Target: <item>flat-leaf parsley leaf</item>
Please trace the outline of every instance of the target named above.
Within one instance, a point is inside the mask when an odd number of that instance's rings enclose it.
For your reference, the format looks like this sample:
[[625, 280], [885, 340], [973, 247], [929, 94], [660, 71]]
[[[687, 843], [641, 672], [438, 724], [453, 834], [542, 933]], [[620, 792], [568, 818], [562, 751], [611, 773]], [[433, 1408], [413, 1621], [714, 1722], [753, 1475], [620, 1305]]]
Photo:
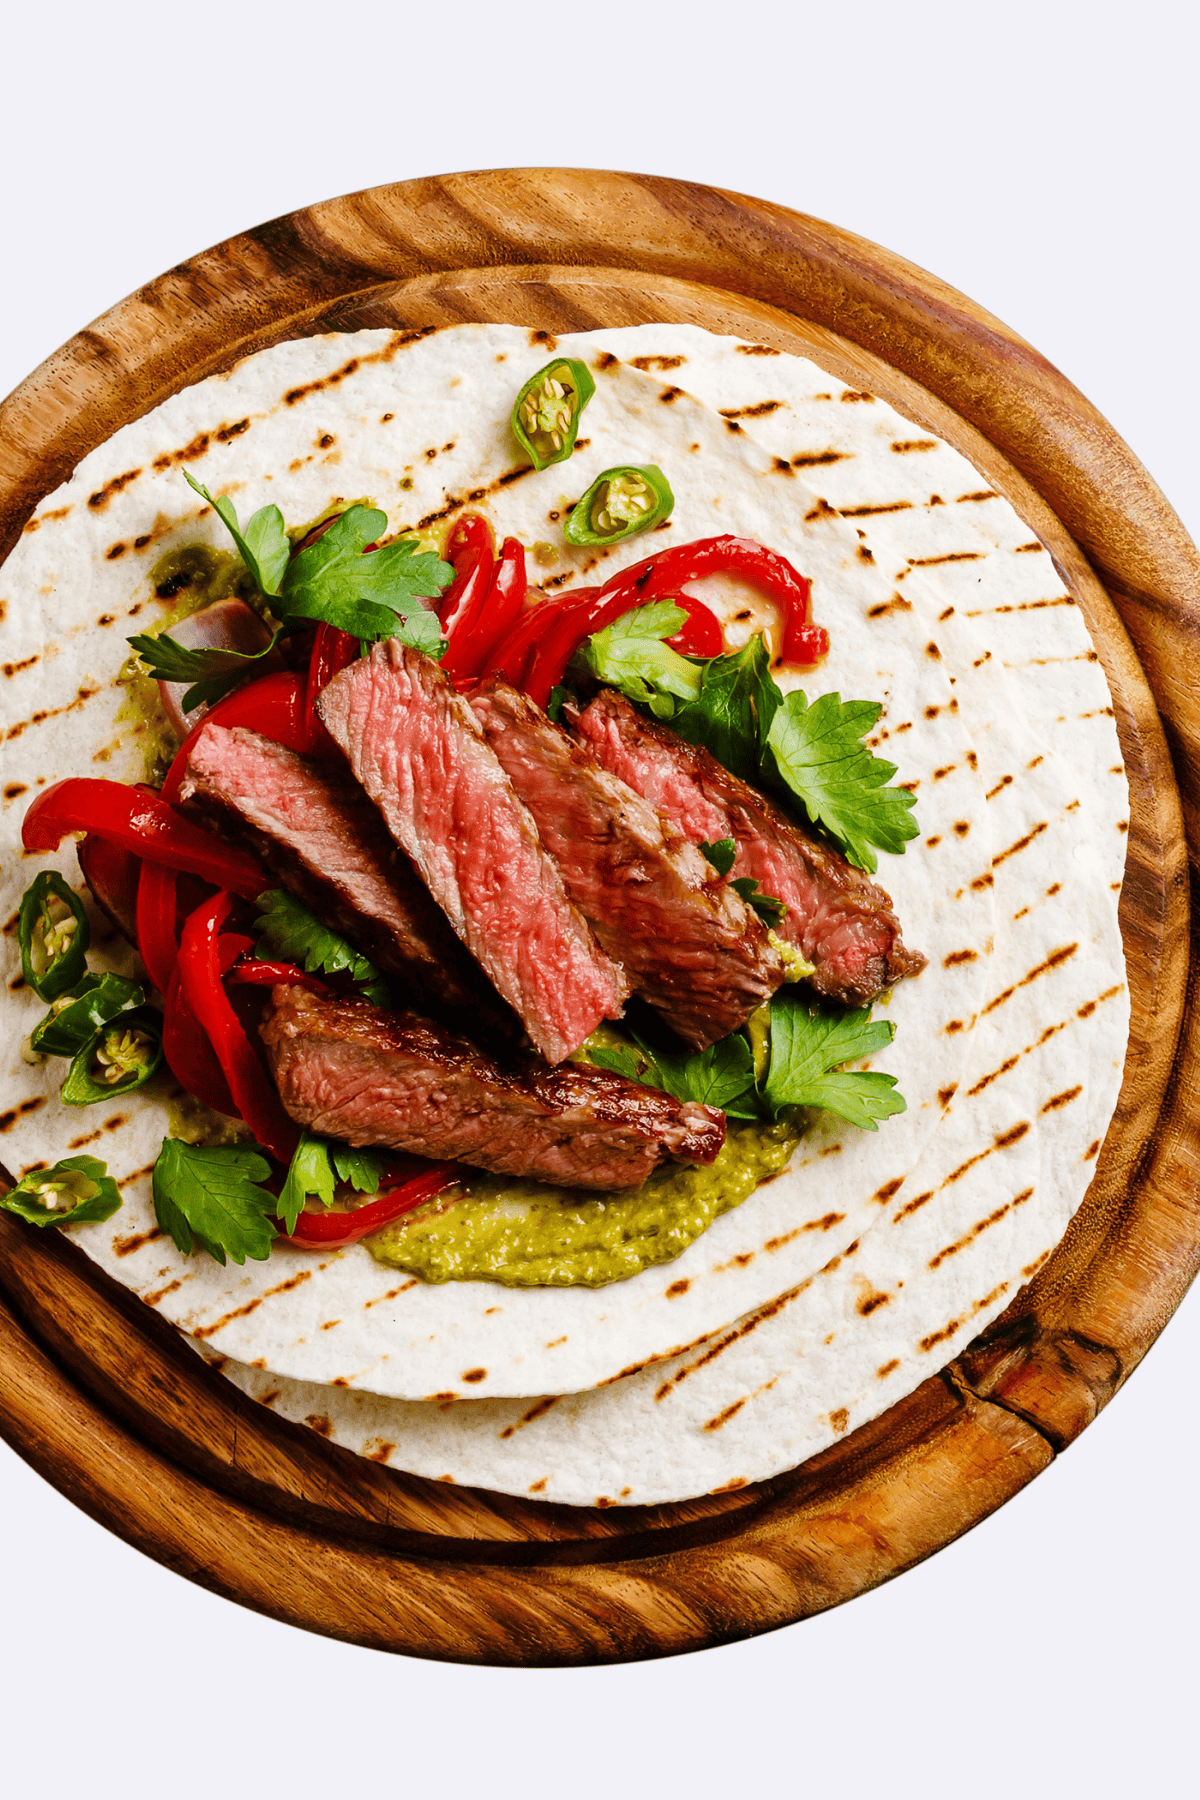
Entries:
[[265, 1156], [249, 1146], [196, 1146], [174, 1138], [166, 1138], [154, 1167], [152, 1187], [156, 1219], [182, 1254], [189, 1254], [196, 1243], [224, 1267], [228, 1256], [235, 1262], [267, 1259], [276, 1231], [270, 1220], [279, 1205], [274, 1195], [260, 1184], [270, 1176], [270, 1165]]

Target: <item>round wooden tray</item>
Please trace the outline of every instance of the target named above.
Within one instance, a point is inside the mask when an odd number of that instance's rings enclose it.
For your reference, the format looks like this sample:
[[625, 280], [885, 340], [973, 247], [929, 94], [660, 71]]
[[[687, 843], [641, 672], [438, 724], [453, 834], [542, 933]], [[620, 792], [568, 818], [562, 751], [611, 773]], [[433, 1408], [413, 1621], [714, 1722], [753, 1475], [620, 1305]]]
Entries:
[[89, 1513], [166, 1565], [242, 1603], [317, 1632], [407, 1654], [490, 1663], [572, 1664], [666, 1655], [765, 1631], [834, 1605], [902, 1571], [985, 1517], [1049, 1463], [1109, 1400], [1168, 1320], [1200, 1262], [1200, 1120], [1189, 1101], [1197, 1077], [1200, 1018], [1192, 985], [1187, 850], [1200, 840], [1200, 710], [1189, 675], [1200, 639], [1200, 557], [1156, 487], [1114, 431], [1060, 374], [999, 322], [928, 274], [837, 228], [761, 201], [690, 184], [604, 172], [529, 170], [466, 174], [386, 186], [302, 210], [205, 252], [122, 302], [48, 360], [0, 407], [0, 555], [7, 554], [33, 508], [100, 441], [180, 388], [267, 344], [320, 330], [494, 320], [559, 331], [660, 319], [688, 321], [805, 354], [884, 398], [967, 454], [1045, 541], [1087, 616], [1111, 682], [1133, 797], [1128, 872], [1121, 909], [1134, 1011], [1126, 1081], [1092, 1187], [1062, 1246], [1001, 1319], [941, 1373], [879, 1419], [793, 1472], [755, 1487], [668, 1508], [597, 1510], [550, 1506], [423, 1481], [356, 1458], [256, 1407], [200, 1362], [154, 1314], [102, 1276], [73, 1245], [0, 1214], [0, 1430], [20, 1454]]

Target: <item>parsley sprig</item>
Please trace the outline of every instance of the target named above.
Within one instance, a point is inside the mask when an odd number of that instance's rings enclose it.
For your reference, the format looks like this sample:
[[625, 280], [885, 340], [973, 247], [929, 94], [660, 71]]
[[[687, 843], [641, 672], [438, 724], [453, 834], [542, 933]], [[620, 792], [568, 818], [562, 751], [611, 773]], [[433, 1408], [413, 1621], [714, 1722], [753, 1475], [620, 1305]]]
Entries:
[[255, 928], [261, 940], [255, 952], [258, 960], [271, 961], [278, 957], [298, 964], [310, 973], [345, 974], [378, 1004], [387, 1004], [389, 996], [387, 986], [378, 968], [345, 938], [324, 925], [298, 900], [283, 889], [268, 889], [257, 897]]
[[[757, 635], [741, 650], [696, 664], [657, 643], [656, 649], [692, 671], [694, 693], [680, 700], [683, 683], [672, 663], [669, 679], [658, 680], [652, 654], [639, 647], [636, 679], [608, 649], [598, 658], [590, 647], [628, 621], [644, 621], [638, 631], [669, 635], [668, 621], [649, 619], [664, 602], [631, 611], [590, 641], [587, 656], [594, 673], [652, 711], [688, 741], [708, 750], [727, 770], [751, 784], [772, 787], [838, 843], [850, 862], [872, 874], [878, 867], [876, 848], [902, 854], [906, 842], [918, 835], [913, 794], [888, 785], [897, 771], [894, 764], [872, 755], [863, 741], [880, 717], [881, 705], [867, 701], [842, 701], [838, 694], [826, 694], [810, 704], [802, 691], [784, 696], [771, 674], [765, 639]], [[643, 646], [631, 623], [628, 645]], [[756, 904], [753, 892], [742, 897]]]
[[661, 1049], [633, 1030], [630, 1043], [613, 1042], [607, 1029], [586, 1045], [588, 1060], [646, 1085], [657, 1087], [681, 1101], [696, 1101], [724, 1109], [731, 1118], [752, 1120], [775, 1119], [786, 1109], [799, 1107], [829, 1110], [862, 1129], [877, 1130], [877, 1122], [907, 1109], [893, 1075], [844, 1066], [867, 1058], [891, 1042], [896, 1028], [890, 1021], [870, 1021], [870, 1010], [821, 1007], [792, 988], [778, 990], [755, 1023], [766, 1024], [765, 1068], [757, 1075], [752, 1030], [736, 1032], [702, 1052], [689, 1053]]
[[621, 691], [634, 701], [644, 704], [657, 716], [670, 718], [676, 700], [694, 700], [701, 690], [701, 668], [662, 641], [680, 631], [687, 622], [687, 614], [667, 598], [629, 611], [587, 640], [582, 661], [596, 679]]
[[240, 1265], [247, 1259], [266, 1260], [276, 1232], [271, 1220], [279, 1205], [275, 1197], [263, 1184], [272, 1173], [266, 1156], [253, 1146], [197, 1146], [178, 1139], [166, 1138], [154, 1167], [152, 1189], [156, 1219], [182, 1254], [189, 1254], [197, 1244], [224, 1267], [228, 1257]]
[[237, 685], [269, 655], [282, 636], [308, 622], [327, 623], [367, 643], [392, 636], [437, 658], [445, 650], [438, 619], [422, 604], [442, 592], [454, 578], [453, 568], [406, 536], [365, 556], [366, 547], [387, 533], [387, 514], [359, 503], [348, 508], [316, 541], [294, 555], [279, 508], [271, 504], [257, 511], [242, 527], [231, 499], [216, 497], [185, 470], [186, 480], [211, 506], [228, 529], [265, 606], [278, 625], [268, 644], [253, 656], [216, 648], [191, 649], [168, 635], [139, 634], [127, 640], [155, 679], [193, 683], [183, 697], [183, 710], [210, 703]]
[[292, 1233], [308, 1198], [314, 1198], [327, 1208], [333, 1203], [338, 1181], [346, 1183], [357, 1192], [374, 1194], [378, 1189], [385, 1160], [383, 1153], [352, 1146], [305, 1132], [295, 1152], [279, 1197], [277, 1212], [288, 1233]]

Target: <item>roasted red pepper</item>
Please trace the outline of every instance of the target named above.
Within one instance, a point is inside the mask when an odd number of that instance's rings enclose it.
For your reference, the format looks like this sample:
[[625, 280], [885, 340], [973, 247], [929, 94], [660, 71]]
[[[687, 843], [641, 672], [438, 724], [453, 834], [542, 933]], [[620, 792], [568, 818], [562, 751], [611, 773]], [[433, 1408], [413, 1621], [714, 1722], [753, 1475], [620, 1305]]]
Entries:
[[193, 912], [184, 925], [177, 966], [182, 999], [216, 1055], [236, 1109], [258, 1139], [281, 1163], [289, 1163], [299, 1141], [299, 1130], [288, 1117], [254, 1047], [238, 1019], [222, 986], [223, 961], [232, 952], [239, 955], [252, 944], [248, 937], [227, 934], [223, 947], [221, 934], [232, 909], [234, 896], [223, 889]]
[[331, 752], [334, 747], [315, 709], [316, 698], [334, 677], [357, 660], [359, 653], [359, 640], [334, 626], [323, 622], [318, 625], [311, 654], [305, 692], [304, 715], [305, 748], [310, 753]]
[[454, 607], [449, 610], [443, 625], [447, 646], [441, 666], [451, 678], [466, 672], [470, 661], [470, 647], [472, 634], [487, 603], [494, 582], [495, 566], [491, 553], [468, 549], [455, 564], [460, 574], [453, 585], [458, 590]]
[[725, 648], [722, 628], [716, 617], [702, 601], [684, 592], [668, 596], [672, 603], [688, 615], [686, 624], [675, 634], [666, 640], [667, 644], [681, 654], [706, 659], [721, 655]]
[[461, 610], [461, 602], [470, 576], [481, 561], [493, 567], [495, 559], [494, 536], [491, 527], [481, 514], [466, 512], [459, 517], [449, 533], [443, 554], [444, 559], [455, 568], [455, 579], [436, 602], [436, 610], [439, 621], [445, 630]]
[[263, 986], [276, 984], [299, 985], [319, 994], [328, 995], [332, 992], [324, 981], [293, 964], [249, 959], [238, 963], [230, 970], [230, 979], [237, 983]]
[[165, 1058], [172, 1072], [183, 1088], [213, 1110], [231, 1117], [239, 1116], [215, 1053], [190, 1011], [182, 994], [179, 969], [176, 965], [166, 990], [164, 1010], [163, 1043]]
[[26, 814], [21, 835], [26, 851], [41, 854], [55, 849], [63, 837], [78, 830], [97, 834], [140, 856], [196, 875], [250, 899], [263, 890], [264, 881], [261, 866], [250, 856], [229, 846], [184, 818], [153, 791], [102, 779], [78, 778], [57, 782], [38, 795]]
[[828, 651], [828, 633], [808, 620], [810, 585], [783, 557], [751, 540], [727, 536], [699, 540], [668, 549], [616, 574], [599, 592], [592, 605], [557, 620], [540, 642], [523, 684], [525, 691], [543, 706], [580, 643], [634, 607], [678, 592], [685, 584], [719, 572], [738, 575], [764, 589], [780, 606], [784, 614], [783, 660], [810, 666]]
[[452, 637], [442, 665], [453, 679], [481, 675], [496, 648], [507, 636], [521, 614], [528, 590], [525, 551], [518, 538], [505, 539], [490, 587], [481, 606], [472, 618], [464, 619], [463, 636], [459, 643]]
[[597, 592], [593, 587], [544, 600], [526, 609], [517, 619], [507, 636], [498, 643], [485, 666], [484, 674], [497, 674], [514, 686], [521, 688], [539, 645], [556, 625], [577, 609], [581, 611]]
[[460, 1166], [453, 1163], [421, 1163], [421, 1172], [378, 1194], [375, 1199], [352, 1211], [300, 1212], [294, 1232], [286, 1240], [300, 1247], [325, 1250], [348, 1245], [381, 1228], [456, 1183], [463, 1174]]

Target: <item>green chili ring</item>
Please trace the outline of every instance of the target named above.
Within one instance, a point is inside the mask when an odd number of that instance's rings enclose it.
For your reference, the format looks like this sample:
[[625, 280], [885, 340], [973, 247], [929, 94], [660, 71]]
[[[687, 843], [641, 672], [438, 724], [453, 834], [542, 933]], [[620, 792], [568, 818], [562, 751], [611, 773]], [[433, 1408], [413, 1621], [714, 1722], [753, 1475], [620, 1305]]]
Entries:
[[525, 383], [518, 394], [511, 413], [511, 429], [518, 442], [539, 471], [569, 458], [574, 450], [581, 414], [595, 391], [595, 383], [585, 364], [577, 359], [556, 359], [546, 365]]
[[60, 996], [47, 1014], [31, 1033], [31, 1048], [43, 1054], [72, 1057], [92, 1039], [102, 1027], [122, 1014], [145, 1005], [145, 992], [141, 984], [107, 971], [103, 976], [87, 973], [70, 993]]
[[[152, 1008], [143, 1007], [121, 1014], [95, 1032], [76, 1054], [60, 1091], [60, 1100], [66, 1105], [88, 1105], [124, 1096], [141, 1087], [156, 1073], [163, 1060], [162, 1016]], [[104, 1078], [105, 1069], [116, 1070], [116, 1078], [110, 1081]]]
[[122, 1197], [115, 1181], [108, 1176], [106, 1163], [92, 1157], [81, 1155], [63, 1160], [51, 1168], [31, 1171], [11, 1190], [0, 1196], [0, 1206], [39, 1227], [102, 1221], [112, 1216], [122, 1206]]
[[90, 925], [83, 903], [57, 871], [41, 871], [22, 898], [18, 919], [18, 936], [24, 981], [39, 998], [49, 1002], [75, 986], [86, 971], [86, 955], [90, 940]]
[[674, 497], [662, 470], [654, 465], [637, 466], [628, 465], [608, 469], [598, 477], [576, 503], [563, 527], [564, 539], [576, 547], [603, 546], [624, 541], [658, 524], [668, 517], [674, 507]]

